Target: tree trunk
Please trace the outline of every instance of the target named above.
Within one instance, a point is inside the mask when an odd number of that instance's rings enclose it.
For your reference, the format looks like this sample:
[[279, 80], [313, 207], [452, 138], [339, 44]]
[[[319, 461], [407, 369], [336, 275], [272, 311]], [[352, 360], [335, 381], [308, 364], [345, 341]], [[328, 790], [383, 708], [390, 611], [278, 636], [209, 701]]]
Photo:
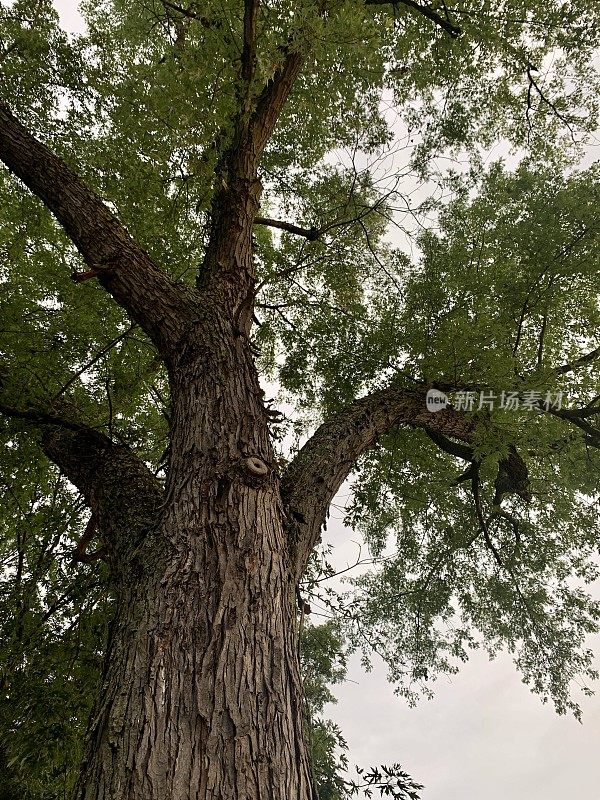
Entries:
[[275, 469], [261, 393], [246, 338], [225, 330], [215, 321], [184, 348], [172, 372], [173, 417], [170, 468], [165, 505], [158, 526], [146, 536], [120, 571], [116, 617], [112, 628], [101, 693], [89, 734], [88, 750], [76, 792], [78, 800], [206, 800], [308, 799], [313, 797], [309, 760], [302, 733], [302, 689], [299, 675], [297, 621], [295, 602], [297, 580], [284, 531], [279, 479]]
[[[187, 564], [177, 555], [148, 566], [129, 588], [124, 587], [118, 602], [119, 613], [113, 625], [101, 695], [90, 735], [89, 751], [75, 796], [89, 800], [127, 800], [201, 799], [311, 798], [311, 786], [307, 754], [302, 740], [301, 689], [298, 669], [296, 621], [293, 602], [294, 588], [280, 559], [271, 550], [277, 530], [263, 528], [257, 547], [242, 544], [257, 531], [250, 521], [246, 530], [219, 529], [219, 542], [203, 543]], [[200, 567], [204, 557], [210, 560], [210, 569]]]
[[[110, 564], [117, 607], [99, 696], [90, 725], [85, 758], [75, 792], [77, 800], [311, 800], [315, 798], [302, 731], [302, 689], [299, 673], [295, 599], [297, 586], [316, 543], [331, 500], [360, 456], [399, 423], [425, 429], [443, 450], [473, 461], [474, 420], [450, 408], [431, 415], [420, 392], [389, 386], [351, 403], [321, 425], [280, 477], [271, 445], [267, 415], [249, 341], [256, 281], [251, 235], [260, 196], [256, 167], [303, 59], [291, 48], [257, 100], [254, 112], [236, 117], [234, 142], [218, 167], [210, 236], [196, 289], [173, 281], [153, 262], [93, 192], [64, 163], [39, 142], [0, 103], [0, 158], [51, 208], [101, 284], [149, 336], [169, 371], [171, 415], [169, 472], [165, 487], [128, 446], [72, 417], [72, 406], [52, 400], [45, 410], [0, 405], [0, 412], [42, 427], [41, 447], [80, 491], [90, 509]], [[501, 464], [512, 491], [526, 492], [527, 470], [515, 452]], [[246, 3], [244, 56], [250, 84], [257, 5], [251, 0]]]

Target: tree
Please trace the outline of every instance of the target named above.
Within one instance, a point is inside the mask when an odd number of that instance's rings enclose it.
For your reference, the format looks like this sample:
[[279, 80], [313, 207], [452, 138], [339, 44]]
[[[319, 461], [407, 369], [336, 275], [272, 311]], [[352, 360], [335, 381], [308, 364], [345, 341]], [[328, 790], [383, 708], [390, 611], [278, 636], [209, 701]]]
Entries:
[[[59, 778], [67, 788], [74, 766], [52, 743], [63, 738], [71, 755], [96, 673], [102, 674], [73, 796], [84, 799], [314, 798], [315, 791], [303, 725], [297, 607], [316, 594], [338, 612], [351, 646], [365, 645], [387, 656], [403, 692], [454, 665], [481, 634], [490, 650], [507, 643], [532, 686], [563, 709], [573, 707], [568, 684], [574, 674], [593, 675], [584, 635], [597, 627], [598, 607], [569, 577], [594, 578], [597, 427], [596, 260], [598, 249], [598, 170], [577, 171], [575, 138], [596, 125], [594, 54], [600, 35], [600, 10], [581, 2], [434, 3], [365, 1], [280, 3], [87, 2], [87, 35], [66, 38], [49, 2], [2, 7], [0, 157], [8, 169], [2, 174], [2, 372], [5, 610], [2, 725], [5, 731], [0, 767], [12, 782], [29, 773], [32, 794]], [[316, 555], [331, 501], [355, 469], [353, 518], [382, 562], [377, 572], [359, 577], [353, 601], [322, 593]], [[277, 440], [287, 429], [266, 397], [258, 375], [275, 378], [317, 428], [287, 461]], [[510, 414], [484, 408], [428, 411], [424, 396], [431, 387], [441, 391], [510, 390], [530, 407]], [[421, 233], [416, 263], [384, 234], [401, 209], [438, 214], [439, 228]], [[500, 138], [532, 149], [514, 175], [498, 164], [484, 171], [481, 152]], [[400, 148], [388, 105], [395, 106], [414, 148], [410, 165], [382, 178], [377, 166]], [[410, 204], [410, 171], [453, 192], [452, 204]], [[48, 733], [43, 775], [13, 754], [33, 729]], [[472, 170], [435, 174], [435, 156], [468, 152]], [[571, 406], [564, 410], [531, 392], [558, 391], [568, 377]], [[391, 558], [384, 548], [389, 531], [397, 531], [399, 552]], [[104, 658], [100, 651], [108, 608], [112, 615]]]

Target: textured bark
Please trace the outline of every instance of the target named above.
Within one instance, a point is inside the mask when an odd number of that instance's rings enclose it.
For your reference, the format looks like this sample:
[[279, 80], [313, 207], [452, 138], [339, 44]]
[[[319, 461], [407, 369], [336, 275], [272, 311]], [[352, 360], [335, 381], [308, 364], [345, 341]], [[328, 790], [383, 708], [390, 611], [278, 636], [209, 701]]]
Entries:
[[[76, 797], [94, 799], [121, 798], [151, 800], [161, 798], [296, 798], [303, 800], [312, 796], [308, 761], [301, 730], [301, 689], [298, 669], [293, 587], [281, 550], [282, 531], [273, 512], [278, 507], [267, 494], [247, 500], [246, 529], [240, 532], [240, 513], [234, 521], [223, 514], [211, 531], [188, 529], [189, 536], [195, 538], [188, 548], [160, 550], [150, 539], [139, 555], [139, 572], [132, 568], [118, 596], [118, 614], [113, 626], [104, 679]], [[160, 534], [179, 540], [180, 531], [165, 526]]]
[[119, 582], [116, 619], [112, 631], [102, 691], [90, 733], [87, 756], [75, 796], [81, 800], [191, 798], [237, 799], [280, 798], [303, 800], [313, 797], [308, 757], [302, 736], [302, 695], [298, 661], [294, 578], [283, 527], [280, 491], [258, 380], [245, 337], [236, 336], [231, 323], [215, 318], [182, 349], [174, 370], [171, 458], [166, 498], [155, 529], [139, 544]]
[[57, 426], [45, 429], [42, 438], [42, 447], [47, 456], [57, 464], [82, 494], [92, 512], [98, 534], [115, 578], [121, 576], [132, 554], [156, 524], [164, 498], [163, 488], [143, 462], [127, 447], [113, 443], [107, 436], [95, 430], [85, 429], [74, 431]]
[[254, 63], [254, 45], [256, 4], [251, 0], [246, 0], [245, 38], [242, 56], [242, 74], [247, 92], [241, 96], [239, 113], [234, 123], [234, 133], [231, 145], [223, 154], [217, 167], [217, 185], [212, 205], [210, 236], [204, 260], [197, 279], [198, 287], [208, 293], [233, 315], [237, 332], [249, 334], [254, 298], [255, 268], [252, 260], [251, 235], [260, 202], [262, 186], [257, 176], [260, 159], [300, 71], [304, 59], [300, 53], [292, 50], [282, 52], [282, 62], [256, 100], [252, 102]]
[[147, 332], [168, 365], [171, 387], [170, 463], [164, 491], [137, 456], [97, 432], [56, 419], [51, 413], [13, 414], [44, 428], [42, 448], [80, 489], [89, 504], [111, 566], [117, 609], [106, 655], [100, 694], [90, 723], [85, 758], [74, 796], [82, 800], [247, 800], [270, 799], [311, 800], [314, 796], [308, 755], [302, 733], [302, 689], [299, 671], [295, 573], [284, 526], [279, 477], [274, 462], [263, 399], [249, 343], [255, 275], [251, 239], [261, 188], [257, 176], [258, 162], [301, 66], [300, 54], [285, 51], [271, 81], [255, 97], [254, 74], [257, 2], [246, 0], [242, 62], [243, 94], [232, 141], [219, 164], [209, 241], [197, 291], [174, 284], [134, 241], [101, 201], [56, 155], [30, 135], [5, 106], [0, 106], [0, 157], [56, 216], [91, 268], [80, 279], [95, 277]]
[[256, 278], [252, 250], [252, 229], [260, 203], [259, 161], [304, 61], [292, 42], [281, 48], [281, 62], [264, 88], [255, 84], [258, 1], [246, 0], [237, 113], [231, 124], [232, 135], [218, 163], [208, 245], [195, 290], [175, 284], [131, 237], [105, 205], [62, 160], [39, 141], [0, 103], [0, 158], [54, 213], [90, 268], [77, 279], [95, 278], [148, 334], [168, 366], [171, 396], [170, 456], [166, 486], [162, 486], [134, 453], [100, 433], [47, 412], [20, 410], [4, 403], [0, 410], [43, 429], [42, 449], [80, 489], [89, 506], [111, 568], [116, 606], [98, 700], [90, 723], [85, 756], [74, 797], [82, 800], [315, 800], [302, 725], [302, 690], [299, 672], [296, 594], [300, 574], [317, 539], [327, 506], [358, 457], [394, 424], [438, 425], [442, 434], [465, 439], [471, 424], [452, 412], [429, 415], [420, 395], [387, 390], [360, 401], [319, 429], [288, 471], [283, 486], [274, 460], [263, 399], [249, 341]]
[[[299, 673], [296, 602], [297, 584], [318, 537], [329, 503], [361, 454], [396, 424], [407, 424], [468, 443], [474, 424], [452, 409], [430, 414], [420, 393], [388, 389], [359, 400], [320, 427], [280, 480], [269, 436], [268, 419], [249, 342], [255, 279], [251, 234], [259, 204], [258, 162], [301, 66], [301, 56], [290, 50], [250, 112], [244, 107], [236, 121], [234, 139], [220, 161], [208, 247], [196, 290], [176, 285], [129, 236], [121, 224], [65, 164], [29, 134], [4, 106], [0, 106], [0, 156], [55, 214], [101, 283], [147, 332], [168, 365], [171, 396], [170, 458], [166, 486], [162, 486], [134, 453], [104, 435], [49, 411], [18, 410], [4, 403], [0, 410], [43, 429], [42, 448], [85, 496], [111, 569], [116, 607], [98, 700], [90, 723], [85, 758], [74, 797], [81, 800], [315, 800], [302, 725], [302, 687]], [[256, 3], [247, 0], [243, 65], [247, 102], [251, 102]]]

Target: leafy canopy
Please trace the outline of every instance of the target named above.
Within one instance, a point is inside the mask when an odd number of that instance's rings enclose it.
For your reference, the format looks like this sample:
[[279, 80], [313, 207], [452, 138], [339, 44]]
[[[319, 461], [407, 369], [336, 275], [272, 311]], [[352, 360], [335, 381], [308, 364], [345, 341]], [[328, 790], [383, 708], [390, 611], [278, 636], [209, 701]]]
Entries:
[[[485, 391], [566, 390], [570, 406], [597, 408], [597, 358], [566, 372], [557, 370], [597, 347], [598, 168], [577, 168], [585, 137], [598, 123], [598, 83], [594, 60], [600, 37], [600, 8], [580, 0], [434, 3], [435, 21], [409, 3], [383, 4], [351, 0], [262, 3], [254, 94], [272, 77], [285, 49], [303, 52], [306, 64], [261, 164], [262, 214], [321, 232], [316, 241], [257, 225], [254, 245], [260, 280], [254, 334], [261, 370], [295, 414], [274, 429], [286, 458], [293, 437], [359, 395], [386, 384], [407, 388], [438, 384]], [[540, 411], [477, 411], [480, 511], [490, 515], [498, 462], [515, 446], [527, 457], [533, 500], [511, 499], [483, 537], [472, 487], [451, 485], [466, 465], [415, 430], [394, 430], [358, 466], [347, 520], [363, 533], [376, 566], [356, 579], [349, 595], [325, 588], [330, 566], [316, 558], [303, 590], [339, 617], [350, 646], [384, 655], [398, 689], [411, 699], [440, 671], [452, 671], [473, 646], [508, 647], [531, 687], [562, 710], [578, 708], [568, 689], [573, 676], [594, 677], [584, 637], [597, 629], [599, 610], [584, 586], [597, 578], [597, 465], [595, 430]], [[0, 96], [106, 200], [155, 260], [177, 278], [192, 283], [203, 255], [217, 160], [229, 142], [240, 101], [239, 73], [243, 4], [230, 0], [202, 3], [87, 1], [81, 6], [88, 28], [82, 37], [64, 34], [51, 3], [18, 1], [0, 5]], [[0, 782], [27, 797], [59, 797], [71, 781], [98, 671], [111, 599], [103, 569], [69, 562], [88, 515], [73, 489], [41, 453], [27, 423], [2, 418], [0, 704]], [[51, 215], [10, 174], [2, 172], [0, 220], [1, 402], [9, 407], [72, 403], [83, 420], [133, 447], [161, 476], [167, 444], [169, 398], [164, 369], [146, 338], [92, 281], [77, 286], [68, 280], [80, 259]], [[322, 654], [342, 647], [338, 632], [313, 630], [304, 657], [314, 716], [328, 698], [323, 681], [341, 677]], [[311, 734], [325, 798], [339, 796], [338, 731], [321, 719]], [[500, 141], [513, 167], [486, 155]], [[450, 36], [441, 21], [461, 30]]]

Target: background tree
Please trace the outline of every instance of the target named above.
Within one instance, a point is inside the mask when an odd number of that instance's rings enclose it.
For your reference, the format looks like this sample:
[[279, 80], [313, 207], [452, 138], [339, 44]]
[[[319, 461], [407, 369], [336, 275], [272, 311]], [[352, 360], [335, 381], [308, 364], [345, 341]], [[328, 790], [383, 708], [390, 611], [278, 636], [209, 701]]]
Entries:
[[[582, 2], [534, 4], [328, 2], [203, 4], [88, 2], [84, 8], [89, 32], [75, 39], [62, 34], [49, 2], [1, 7], [0, 157], [3, 161], [1, 237], [3, 501], [3, 635], [0, 769], [20, 794], [83, 798], [314, 798], [304, 706], [319, 711], [324, 694], [303, 695], [298, 644], [300, 608], [308, 597], [334, 611], [350, 646], [383, 654], [401, 691], [411, 698], [441, 671], [454, 670], [471, 646], [508, 647], [533, 689], [578, 712], [568, 686], [573, 675], [594, 676], [584, 636], [597, 628], [598, 607], [580, 585], [596, 578], [597, 352], [598, 171], [577, 169], [578, 141], [597, 124], [595, 58], [600, 32], [600, 12]], [[322, 589], [332, 569], [319, 551], [320, 534], [336, 491], [355, 472], [348, 520], [363, 531], [377, 568], [356, 580], [352, 598]], [[522, 408], [427, 411], [424, 392], [431, 387], [451, 391], [514, 392]], [[337, 733], [322, 723], [322, 794], [354, 790], [334, 769], [326, 781]], [[484, 169], [482, 151], [501, 139], [521, 147], [513, 173], [500, 163]], [[298, 411], [291, 424], [267, 400], [258, 376], [272, 380]], [[102, 673], [77, 779], [74, 765], [97, 674]], [[414, 254], [386, 234], [396, 226], [413, 235]], [[568, 409], [544, 401], [545, 393], [569, 388]], [[366, 773], [365, 782], [388, 792], [385, 770]]]

